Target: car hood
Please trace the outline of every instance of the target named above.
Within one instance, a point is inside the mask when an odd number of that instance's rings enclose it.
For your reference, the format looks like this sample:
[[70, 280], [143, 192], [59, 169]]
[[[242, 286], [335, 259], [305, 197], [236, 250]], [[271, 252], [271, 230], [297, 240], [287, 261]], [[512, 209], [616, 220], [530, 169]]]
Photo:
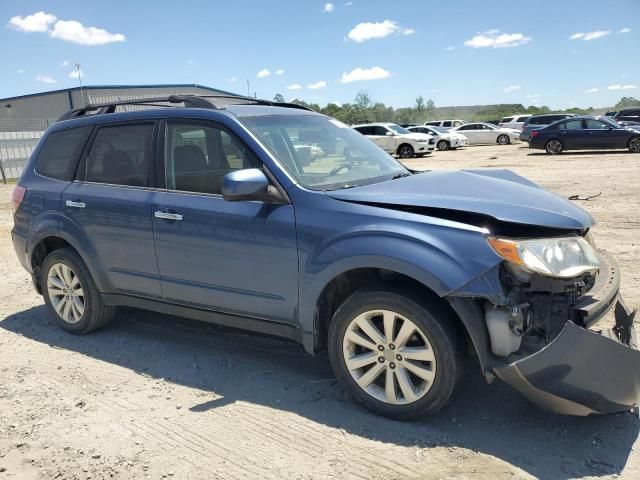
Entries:
[[543, 189], [534, 183], [508, 170], [484, 169], [480, 170], [446, 171], [428, 171], [397, 179], [374, 184], [326, 192], [334, 199], [389, 208], [400, 207], [425, 207], [427, 215], [431, 211], [458, 213], [469, 213], [492, 218], [498, 221], [558, 229], [583, 230], [593, 225], [593, 220], [589, 214], [566, 199]]
[[428, 134], [413, 132], [412, 133], [406, 134], [401, 135], [402, 138], [405, 138], [410, 139], [416, 141], [425, 141], [430, 139], [434, 137], [433, 136]]

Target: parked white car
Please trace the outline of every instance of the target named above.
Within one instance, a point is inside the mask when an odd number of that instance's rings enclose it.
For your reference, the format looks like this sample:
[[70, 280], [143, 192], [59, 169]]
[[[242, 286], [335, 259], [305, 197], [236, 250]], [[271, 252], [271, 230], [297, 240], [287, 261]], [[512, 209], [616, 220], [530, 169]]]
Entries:
[[493, 144], [497, 143], [502, 145], [506, 145], [519, 140], [520, 131], [515, 129], [498, 127], [492, 124], [477, 122], [479, 123], [469, 123], [451, 130], [467, 137], [469, 144]]
[[423, 126], [411, 126], [406, 129], [415, 133], [421, 133], [433, 135], [436, 141], [436, 148], [442, 151], [456, 148], [467, 145], [467, 138], [462, 134], [439, 127]]
[[522, 115], [516, 115], [505, 117], [502, 119], [498, 125], [499, 127], [516, 129], [522, 131], [524, 123], [528, 118], [532, 116], [531, 114], [526, 114]]
[[392, 155], [396, 155], [401, 158], [405, 158], [420, 157], [435, 151], [436, 140], [433, 136], [421, 133], [413, 133], [402, 127], [393, 123], [372, 123], [352, 126], [353, 128], [361, 133]]
[[467, 123], [463, 120], [457, 119], [452, 120], [446, 120], [428, 121], [423, 125], [428, 126], [439, 127], [447, 129], [447, 130], [453, 128], [458, 127]]

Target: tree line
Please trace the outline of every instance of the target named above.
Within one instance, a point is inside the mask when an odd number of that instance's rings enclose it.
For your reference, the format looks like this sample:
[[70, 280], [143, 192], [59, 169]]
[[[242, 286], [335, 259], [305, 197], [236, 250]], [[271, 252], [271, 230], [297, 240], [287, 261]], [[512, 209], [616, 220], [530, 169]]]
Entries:
[[[521, 104], [505, 104], [447, 107], [437, 107], [432, 99], [425, 100], [423, 96], [418, 96], [413, 107], [394, 108], [386, 105], [382, 102], [373, 100], [367, 91], [362, 90], [356, 96], [353, 102], [340, 105], [334, 103], [330, 103], [323, 107], [316, 103], [309, 103], [295, 98], [291, 103], [306, 106], [316, 111], [336, 118], [347, 124], [352, 124], [376, 122], [413, 123], [423, 123], [430, 120], [449, 119], [461, 119], [469, 121], [499, 121], [502, 117], [518, 114], [542, 114], [560, 112], [545, 106], [525, 106]], [[640, 101], [632, 97], [623, 97], [618, 103], [610, 108], [573, 108], [562, 110], [563, 112], [588, 115], [603, 114], [607, 111], [611, 111], [629, 107], [640, 106]], [[276, 94], [273, 100], [277, 102], [285, 102], [284, 97], [280, 94]]]

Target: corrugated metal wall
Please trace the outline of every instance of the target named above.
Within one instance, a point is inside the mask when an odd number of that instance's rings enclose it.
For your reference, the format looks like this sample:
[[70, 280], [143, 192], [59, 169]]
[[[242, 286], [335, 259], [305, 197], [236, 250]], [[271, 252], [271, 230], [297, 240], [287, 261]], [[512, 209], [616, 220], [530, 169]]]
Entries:
[[0, 161], [7, 178], [18, 178], [23, 168], [41, 136], [47, 128], [72, 107], [77, 108], [87, 103], [103, 103], [121, 100], [128, 100], [143, 97], [158, 97], [181, 94], [212, 95], [229, 93], [224, 91], [193, 85], [170, 85], [166, 86], [88, 87], [82, 89], [71, 89], [0, 100]]

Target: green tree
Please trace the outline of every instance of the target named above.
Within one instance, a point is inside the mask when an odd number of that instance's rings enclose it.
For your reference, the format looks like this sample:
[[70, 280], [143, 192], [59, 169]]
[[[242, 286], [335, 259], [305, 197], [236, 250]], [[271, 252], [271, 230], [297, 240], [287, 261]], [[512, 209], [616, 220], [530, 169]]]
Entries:
[[283, 95], [279, 93], [276, 93], [274, 96], [273, 101], [279, 103], [285, 103], [285, 99]]
[[637, 99], [633, 97], [622, 97], [620, 101], [614, 106], [614, 109], [618, 110], [620, 109], [632, 107], [636, 107], [640, 106], [640, 100]]

